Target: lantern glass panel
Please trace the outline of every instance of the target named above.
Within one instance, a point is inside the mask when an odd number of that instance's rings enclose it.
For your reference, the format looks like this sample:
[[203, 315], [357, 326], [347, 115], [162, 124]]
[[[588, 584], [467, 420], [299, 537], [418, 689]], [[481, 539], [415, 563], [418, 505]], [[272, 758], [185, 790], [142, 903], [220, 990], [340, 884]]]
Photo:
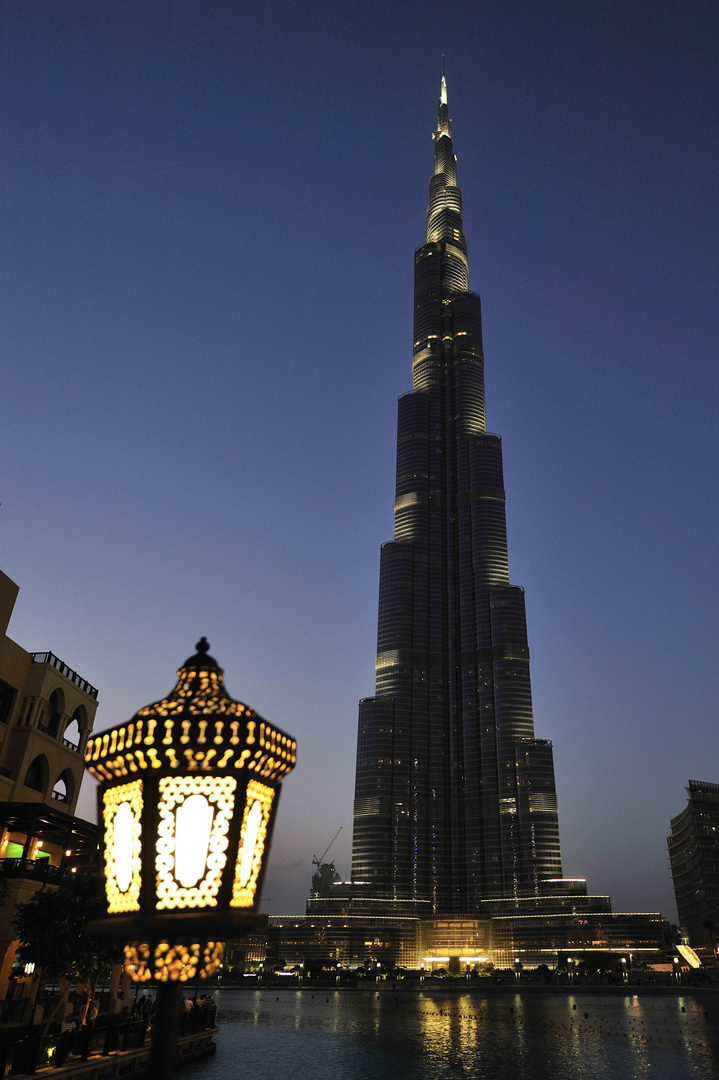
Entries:
[[132, 864], [133, 814], [130, 802], [123, 802], [119, 806], [115, 815], [114, 824], [114, 853], [117, 887], [123, 894], [128, 891], [132, 878]]
[[110, 788], [103, 793], [103, 824], [105, 832], [105, 886], [109, 914], [140, 911], [142, 813], [143, 807], [143, 780], [135, 781]]
[[[159, 782], [159, 821], [156, 854], [157, 888], [157, 910], [215, 907], [222, 876], [227, 860], [227, 835], [234, 807], [237, 782], [234, 777], [216, 776], [179, 775], [161, 778]], [[195, 826], [187, 826], [186, 814], [176, 814], [190, 798], [200, 795], [211, 813], [209, 838], [203, 849], [201, 835], [193, 831]], [[199, 841], [198, 849], [191, 851], [193, 833]], [[209, 815], [206, 810], [202, 815], [205, 827]], [[178, 838], [176, 825], [179, 819], [181, 830]], [[190, 886], [183, 883], [188, 880], [193, 881]], [[195, 870], [200, 874], [192, 879]]]
[[205, 795], [197, 793], [190, 796], [175, 810], [175, 876], [181, 886], [188, 888], [196, 885], [205, 873], [213, 820], [215, 811]]
[[247, 816], [247, 825], [241, 851], [241, 857], [239, 873], [240, 885], [246, 887], [251, 875], [253, 858], [259, 830], [262, 823], [262, 806], [259, 800], [255, 800]]
[[231, 907], [247, 908], [253, 906], [262, 863], [270, 814], [275, 793], [273, 789], [252, 779], [248, 784], [241, 833], [240, 844], [233, 885]]

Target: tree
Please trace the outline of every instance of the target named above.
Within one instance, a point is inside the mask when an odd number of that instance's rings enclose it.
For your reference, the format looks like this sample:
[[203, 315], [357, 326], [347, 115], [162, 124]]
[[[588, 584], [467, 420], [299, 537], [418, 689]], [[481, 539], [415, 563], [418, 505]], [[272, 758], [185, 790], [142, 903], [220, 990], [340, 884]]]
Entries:
[[[74, 875], [56, 888], [44, 886], [25, 903], [18, 905], [12, 922], [21, 944], [17, 953], [21, 964], [32, 963], [43, 970], [44, 978], [96, 980], [99, 973], [120, 960], [120, 950], [86, 931], [86, 924], [104, 913], [99, 880], [91, 871]], [[68, 993], [65, 986], [63, 997]]]

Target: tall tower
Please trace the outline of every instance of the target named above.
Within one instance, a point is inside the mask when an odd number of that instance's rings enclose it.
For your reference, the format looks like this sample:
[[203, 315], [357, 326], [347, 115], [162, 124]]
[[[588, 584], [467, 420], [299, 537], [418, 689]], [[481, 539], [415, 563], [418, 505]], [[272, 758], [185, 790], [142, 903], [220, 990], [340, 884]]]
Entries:
[[394, 541], [382, 545], [375, 696], [360, 701], [352, 863], [352, 880], [372, 882], [372, 895], [390, 900], [429, 901], [436, 912], [473, 911], [485, 900], [549, 895], [562, 873], [551, 742], [534, 738], [524, 592], [509, 581], [501, 438], [486, 431], [480, 297], [469, 290], [467, 250], [443, 70], [424, 245], [415, 252], [413, 389], [399, 399]]

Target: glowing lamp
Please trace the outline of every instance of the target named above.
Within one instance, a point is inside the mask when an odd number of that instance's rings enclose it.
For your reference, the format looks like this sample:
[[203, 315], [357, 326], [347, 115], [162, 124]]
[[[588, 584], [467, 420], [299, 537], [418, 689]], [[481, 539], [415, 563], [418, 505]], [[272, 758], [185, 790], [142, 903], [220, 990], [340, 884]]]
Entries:
[[202, 637], [195, 654], [179, 669], [177, 685], [167, 698], [141, 709], [130, 721], [89, 739], [85, 759], [86, 768], [99, 780], [98, 818], [101, 823], [106, 915], [91, 928], [124, 943], [126, 971], [136, 982], [189, 980], [210, 975], [221, 965], [224, 939], [240, 937], [265, 918], [256, 912], [282, 777], [295, 766], [296, 742], [243, 704], [230, 698], [224, 686], [222, 669], [208, 653], [209, 643]]

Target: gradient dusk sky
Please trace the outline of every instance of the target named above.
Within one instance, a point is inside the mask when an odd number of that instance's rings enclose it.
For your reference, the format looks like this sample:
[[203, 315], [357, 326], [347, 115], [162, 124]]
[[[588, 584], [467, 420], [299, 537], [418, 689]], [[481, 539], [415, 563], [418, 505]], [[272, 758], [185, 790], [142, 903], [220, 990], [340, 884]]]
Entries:
[[[358, 698], [373, 694], [380, 543], [392, 538], [397, 396], [411, 388], [413, 251], [423, 240], [442, 52], [445, 60], [473, 287], [483, 298], [488, 427], [504, 437], [511, 581], [526, 588], [537, 735], [554, 741], [565, 875], [587, 877], [590, 891], [611, 894], [615, 910], [659, 910], [676, 919], [665, 844], [671, 818], [683, 809], [688, 778], [719, 782], [718, 566], [719, 6], [712, 0], [476, 0], [466, 3], [231, 2], [226, 0], [3, 0], [0, 4], [2, 463], [0, 566], [21, 588], [9, 634], [28, 650], [52, 650], [100, 690], [99, 729], [121, 722], [171, 689], [177, 668], [204, 633], [225, 671], [228, 691], [298, 739], [298, 766], [284, 784], [263, 907], [272, 914], [303, 911], [315, 854], [344, 826], [331, 854], [348, 877]], [[89, 780], [80, 812], [93, 813]]]

